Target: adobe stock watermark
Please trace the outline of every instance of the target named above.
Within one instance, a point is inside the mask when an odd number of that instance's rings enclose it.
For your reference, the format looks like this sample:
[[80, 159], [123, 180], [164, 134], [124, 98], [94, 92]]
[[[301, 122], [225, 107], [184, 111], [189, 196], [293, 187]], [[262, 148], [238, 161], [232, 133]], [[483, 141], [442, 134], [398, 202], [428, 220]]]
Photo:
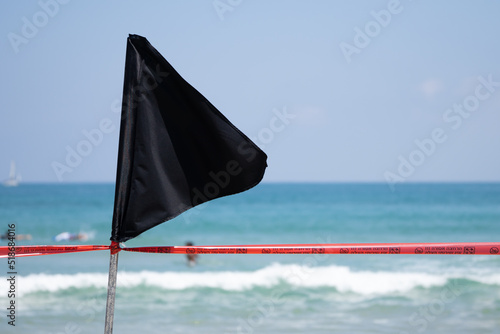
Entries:
[[[185, 223], [190, 224], [193, 216], [198, 214], [210, 204], [209, 200], [216, 198], [220, 193], [224, 189], [230, 184], [230, 179], [236, 177], [244, 170], [235, 159], [227, 162], [224, 170], [214, 171], [208, 173], [212, 180], [204, 185], [203, 189], [196, 188], [192, 189], [194, 195], [192, 201], [196, 205], [182, 215]], [[260, 129], [256, 135], [249, 138], [258, 146], [263, 149], [267, 145], [271, 144], [275, 139], [278, 134], [282, 132], [290, 125], [292, 120], [296, 118], [296, 115], [288, 112], [286, 105], [280, 110], [275, 107], [272, 111], [273, 116], [269, 120], [268, 125]], [[257, 154], [255, 148], [244, 142], [238, 146], [238, 153], [249, 162], [253, 161]], [[186, 204], [180, 206], [181, 210], [191, 207]], [[202, 203], [204, 205], [197, 205]]]
[[[212, 171], [208, 173], [211, 180], [206, 182], [203, 187], [199, 188], [196, 187], [192, 189], [193, 196], [190, 203], [183, 203], [178, 206], [179, 210], [182, 214], [182, 218], [186, 224], [190, 224], [193, 216], [197, 215], [209, 205], [209, 201], [218, 197], [230, 184], [231, 180], [240, 175], [243, 169], [239, 162], [235, 160], [231, 160], [226, 163], [225, 168], [216, 172]], [[238, 153], [242, 155], [249, 163], [256, 157], [257, 153], [256, 149], [247, 145], [246, 143], [241, 143], [243, 144], [238, 146]]]
[[457, 299], [460, 295], [464, 294], [464, 285], [459, 284], [459, 280], [455, 280], [451, 280], [449, 285], [440, 291], [439, 297], [433, 299], [426, 305], [419, 308], [418, 311], [412, 313], [408, 318], [408, 324], [412, 329], [409, 331], [402, 331], [398, 334], [424, 333], [433, 322], [437, 321], [440, 316], [444, 313], [449, 305]]
[[[104, 118], [99, 121], [98, 127], [90, 130], [85, 129], [81, 131], [85, 138], [80, 140], [74, 147], [67, 145], [65, 146], [66, 154], [64, 162], [54, 161], [50, 164], [59, 182], [64, 180], [64, 175], [72, 172], [83, 163], [84, 159], [91, 155], [95, 148], [99, 147], [103, 142], [107, 134], [114, 132], [117, 128], [111, 119]], [[170, 74], [163, 71], [158, 64], [151, 73], [145, 69], [141, 77], [141, 81], [131, 88], [130, 94], [126, 95], [121, 105], [119, 99], [115, 99], [111, 104], [111, 111], [114, 113], [119, 113], [122, 107], [129, 110], [135, 109], [138, 103], [143, 100], [146, 92], [156, 89], [163, 80]]]
[[242, 0], [214, 0], [212, 3], [213, 7], [221, 21], [224, 21], [226, 13], [231, 12], [233, 12], [235, 8], [237, 8], [244, 1]]
[[382, 9], [378, 11], [372, 10], [369, 15], [374, 19], [365, 23], [365, 25], [361, 28], [355, 25], [354, 30], [355, 34], [351, 43], [342, 41], [339, 45], [339, 47], [347, 63], [351, 63], [353, 55], [362, 53], [360, 52], [368, 47], [375, 38], [380, 35], [382, 31], [390, 25], [394, 17], [402, 12], [404, 8], [400, 1], [401, 0], [390, 0], [387, 4], [386, 9]]
[[70, 2], [70, 0], [40, 0], [38, 2], [39, 10], [29, 17], [24, 16], [21, 18], [22, 24], [19, 33], [11, 32], [7, 33], [7, 37], [13, 50], [17, 54], [20, 50], [20, 46], [28, 44], [30, 40], [34, 39], [38, 34], [40, 30], [47, 26], [51, 19], [55, 17], [59, 13], [61, 6]]
[[87, 157], [92, 153], [94, 149], [102, 144], [105, 135], [113, 132], [116, 128], [111, 119], [105, 118], [99, 122], [99, 127], [89, 130], [82, 130], [82, 134], [86, 138], [79, 141], [74, 148], [68, 145], [65, 148], [67, 153], [65, 160], [65, 164], [55, 161], [50, 164], [59, 181], [62, 182], [64, 174], [73, 172], [75, 168], [81, 165], [85, 157]]
[[[310, 277], [314, 276], [315, 272], [315, 266], [325, 262], [330, 258], [332, 254], [321, 254], [319, 253], [308, 256], [302, 261], [301, 266], [296, 267], [296, 269], [290, 269], [285, 272], [282, 278], [291, 285], [287, 287], [283, 286], [274, 288], [267, 298], [258, 301], [258, 305], [251, 311], [245, 319], [240, 317], [238, 319], [239, 324], [236, 329], [236, 334], [253, 334], [257, 327], [264, 325], [265, 321], [273, 316], [277, 308], [285, 302], [282, 298], [287, 293], [292, 292], [295, 288], [295, 286], [299, 286]], [[328, 236], [327, 240], [320, 239], [318, 240], [320, 245], [332, 244], [331, 236]]]
[[95, 320], [97, 316], [101, 316], [105, 308], [105, 304], [106, 294], [102, 294], [91, 298], [78, 305], [74, 312], [75, 312], [74, 317], [78, 319], [80, 322], [70, 321], [66, 322], [64, 326], [61, 331], [58, 331], [52, 334], [77, 334], [84, 333], [82, 325], [89, 323]]
[[[84, 300], [79, 303], [72, 311], [70, 317], [74, 320], [67, 321], [61, 329], [50, 334], [74, 334], [89, 333], [85, 328], [88, 324], [92, 324], [97, 320], [100, 324], [102, 319], [104, 319], [106, 304], [107, 292], [103, 292], [90, 295]], [[119, 273], [117, 279], [118, 279], [117, 286], [131, 286], [135, 283], [127, 276]], [[107, 280], [102, 281], [107, 285]], [[121, 247], [125, 247], [123, 243]]]
[[269, 144], [275, 140], [276, 134], [280, 133], [286, 129], [290, 124], [292, 120], [296, 118], [296, 115], [288, 112], [285, 105], [281, 110], [274, 108], [271, 112], [275, 115], [270, 118], [269, 122], [267, 127], [263, 127], [257, 134], [256, 136], [251, 136], [250, 139], [258, 146], [263, 149]]
[[[416, 172], [417, 168], [421, 166], [432, 156], [438, 151], [439, 146], [448, 140], [447, 130], [443, 127], [437, 127], [433, 129], [428, 137], [414, 140], [415, 147], [410, 153], [405, 156], [401, 155], [398, 156], [398, 166], [395, 171], [386, 170], [383, 175], [384, 179], [391, 190], [395, 191], [395, 184], [404, 182]], [[482, 76], [477, 77], [479, 83], [475, 88], [473, 93], [465, 97], [461, 103], [455, 103], [449, 108], [444, 111], [442, 118], [445, 124], [449, 127], [448, 131], [452, 130], [455, 131], [461, 127], [464, 121], [480, 108], [481, 103], [491, 98], [500, 86], [500, 82], [494, 81], [491, 73], [486, 78]]]

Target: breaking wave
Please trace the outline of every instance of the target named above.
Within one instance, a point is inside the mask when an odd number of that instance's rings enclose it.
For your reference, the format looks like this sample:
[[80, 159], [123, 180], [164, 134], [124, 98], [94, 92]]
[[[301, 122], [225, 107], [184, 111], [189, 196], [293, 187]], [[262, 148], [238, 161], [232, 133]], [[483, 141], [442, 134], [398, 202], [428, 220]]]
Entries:
[[[341, 293], [354, 293], [362, 295], [401, 293], [420, 287], [427, 288], [443, 286], [451, 279], [464, 279], [486, 285], [500, 285], [500, 274], [481, 275], [464, 272], [444, 275], [419, 272], [377, 271], [355, 271], [345, 266], [310, 267], [301, 265], [293, 265], [273, 264], [264, 268], [253, 271], [245, 271], [165, 272], [144, 271], [136, 272], [118, 272], [118, 286], [126, 289], [140, 287], [147, 287], [168, 290], [180, 290], [201, 288], [218, 289], [229, 291], [242, 291], [257, 288], [271, 288], [284, 283], [294, 287], [313, 288], [334, 288]], [[76, 274], [34, 274], [17, 277], [17, 290], [20, 295], [39, 292], [54, 292], [68, 289], [107, 288], [107, 273], [78, 273]], [[3, 280], [0, 285], [0, 290], [5, 291], [7, 282]]]

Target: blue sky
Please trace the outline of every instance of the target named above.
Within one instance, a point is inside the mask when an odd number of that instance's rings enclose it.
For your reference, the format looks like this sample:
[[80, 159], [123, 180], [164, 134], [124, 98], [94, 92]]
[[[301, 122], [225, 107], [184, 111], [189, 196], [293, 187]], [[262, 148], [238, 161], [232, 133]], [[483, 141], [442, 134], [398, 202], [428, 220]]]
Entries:
[[[94, 1], [43, 0], [2, 2], [0, 10], [1, 89], [0, 132], [0, 179], [7, 178], [11, 160], [15, 160], [25, 182], [114, 182], [119, 129], [119, 107], [123, 85], [126, 39], [129, 33], [143, 35], [157, 48], [182, 76], [203, 94], [237, 126], [263, 148], [269, 157], [265, 181], [386, 182], [393, 185], [401, 182], [440, 181], [500, 181], [500, 45], [498, 41], [500, 3], [489, 1], [432, 2], [428, 1], [273, 1], [219, 0], [177, 1]], [[61, 174], [54, 171], [54, 163], [66, 164], [71, 170]], [[94, 128], [101, 132], [91, 142], [85, 133], [95, 133]], [[68, 164], [68, 152], [81, 153]]]

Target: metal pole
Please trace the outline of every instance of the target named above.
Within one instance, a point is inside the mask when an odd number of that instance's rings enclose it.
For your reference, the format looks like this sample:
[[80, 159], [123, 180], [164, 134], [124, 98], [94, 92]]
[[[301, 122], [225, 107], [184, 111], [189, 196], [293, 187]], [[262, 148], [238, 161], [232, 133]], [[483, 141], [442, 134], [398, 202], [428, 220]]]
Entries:
[[117, 277], [118, 255], [118, 251], [113, 250], [113, 244], [110, 250], [110, 263], [108, 281], [107, 301], [106, 308], [105, 327], [104, 334], [112, 334], [113, 330], [114, 309], [115, 301], [116, 285]]

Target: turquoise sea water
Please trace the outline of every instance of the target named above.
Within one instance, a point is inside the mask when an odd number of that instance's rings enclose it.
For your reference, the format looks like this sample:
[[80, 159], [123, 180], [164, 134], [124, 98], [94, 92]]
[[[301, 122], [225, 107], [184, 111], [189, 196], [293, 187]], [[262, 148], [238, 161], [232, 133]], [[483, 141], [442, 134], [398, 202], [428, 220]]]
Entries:
[[[160, 254], [141, 254], [120, 252], [114, 333], [452, 333], [500, 333], [500, 256], [385, 255], [201, 255], [196, 267], [187, 267], [184, 255]], [[405, 184], [392, 191], [384, 184], [262, 184], [247, 192], [206, 203], [127, 242], [127, 246], [160, 245], [182, 245], [189, 240], [199, 245], [287, 243], [430, 242], [467, 242], [500, 241], [500, 184]], [[16, 265], [16, 328], [7, 325], [8, 289], [6, 260], [0, 261], [0, 333], [91, 333], [103, 331], [109, 254], [106, 250], [87, 253], [18, 258]], [[113, 184], [24, 184], [16, 188], [0, 188], [0, 231], [6, 230], [9, 223], [16, 223], [16, 234], [32, 234], [31, 241], [18, 241], [18, 245], [85, 244], [109, 244], [114, 190]], [[90, 240], [55, 243], [52, 237], [64, 231], [89, 234]]]

